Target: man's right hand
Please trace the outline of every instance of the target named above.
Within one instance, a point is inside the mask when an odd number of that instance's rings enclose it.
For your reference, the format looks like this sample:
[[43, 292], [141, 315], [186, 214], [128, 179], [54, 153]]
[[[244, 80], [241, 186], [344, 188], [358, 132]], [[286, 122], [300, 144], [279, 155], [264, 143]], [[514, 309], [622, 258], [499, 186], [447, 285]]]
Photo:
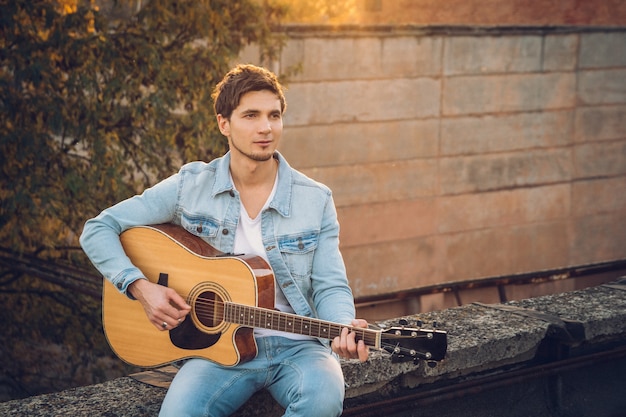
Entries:
[[191, 310], [191, 306], [188, 305], [184, 299], [171, 288], [166, 287], [151, 282], [146, 279], [139, 279], [130, 284], [128, 290], [132, 296], [138, 300], [142, 305], [149, 320], [157, 329], [162, 331], [167, 330], [177, 327], [184, 319]]

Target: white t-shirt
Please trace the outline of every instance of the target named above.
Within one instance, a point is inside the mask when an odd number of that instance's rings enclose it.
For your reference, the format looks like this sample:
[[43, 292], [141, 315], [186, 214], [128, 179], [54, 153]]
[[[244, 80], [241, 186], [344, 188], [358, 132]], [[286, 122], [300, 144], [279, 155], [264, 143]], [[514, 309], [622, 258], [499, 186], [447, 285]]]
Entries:
[[[252, 219], [248, 214], [243, 204], [240, 205], [240, 216], [235, 237], [233, 253], [246, 254], [250, 254], [262, 257], [265, 261], [269, 263], [262, 239], [261, 222], [262, 212], [267, 209], [275, 193], [277, 185], [277, 177], [276, 179], [273, 188], [266, 202], [256, 218]], [[255, 328], [254, 333], [256, 337], [276, 335], [293, 339], [311, 339], [310, 336], [301, 335], [263, 328]], [[275, 280], [275, 309], [288, 313], [294, 313], [293, 309], [290, 305], [279, 286]]]

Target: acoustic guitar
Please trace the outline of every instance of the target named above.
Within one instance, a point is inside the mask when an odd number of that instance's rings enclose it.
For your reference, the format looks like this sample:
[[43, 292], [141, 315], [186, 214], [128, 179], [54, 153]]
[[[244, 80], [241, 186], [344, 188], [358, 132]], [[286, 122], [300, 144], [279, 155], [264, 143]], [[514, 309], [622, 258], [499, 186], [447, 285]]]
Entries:
[[253, 332], [253, 328], [263, 328], [332, 340], [341, 333], [342, 328], [347, 327], [372, 348], [384, 350], [390, 353], [394, 361], [425, 360], [432, 364], [444, 358], [447, 347], [447, 337], [445, 331], [399, 326], [384, 330], [357, 328], [327, 321], [281, 312], [274, 309], [274, 273], [263, 258], [257, 256], [231, 255], [222, 253], [198, 237], [175, 225], [164, 224], [131, 228], [119, 236], [127, 255], [150, 281], [173, 288], [193, 308], [184, 321], [177, 327], [168, 331], [158, 331], [149, 321], [140, 303], [119, 292], [108, 280], [104, 279], [103, 300], [103, 323], [106, 337], [114, 352], [127, 363], [142, 367], [155, 367], [179, 360], [194, 357], [204, 358], [226, 366], [233, 366], [252, 359], [258, 354]]

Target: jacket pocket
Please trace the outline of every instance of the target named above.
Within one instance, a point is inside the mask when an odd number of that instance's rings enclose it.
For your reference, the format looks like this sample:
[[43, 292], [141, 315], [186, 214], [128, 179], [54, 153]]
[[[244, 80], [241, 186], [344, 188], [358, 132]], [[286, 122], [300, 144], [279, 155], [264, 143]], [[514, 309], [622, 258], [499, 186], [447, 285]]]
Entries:
[[213, 238], [218, 235], [219, 225], [214, 219], [200, 215], [194, 215], [189, 213], [183, 212], [181, 218], [181, 226], [186, 230], [194, 235], [205, 238]]
[[294, 277], [300, 279], [309, 278], [312, 271], [313, 258], [316, 247], [317, 249], [319, 238], [319, 233], [315, 232], [308, 232], [300, 234], [278, 237], [278, 247], [288, 268]]

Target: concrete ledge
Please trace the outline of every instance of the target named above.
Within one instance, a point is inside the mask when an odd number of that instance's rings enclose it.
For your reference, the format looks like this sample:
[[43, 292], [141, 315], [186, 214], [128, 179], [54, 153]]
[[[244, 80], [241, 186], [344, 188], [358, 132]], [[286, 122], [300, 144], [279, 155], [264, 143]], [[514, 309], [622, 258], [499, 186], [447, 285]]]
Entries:
[[[489, 373], [506, 372], [512, 368], [534, 363], [549, 363], [626, 345], [626, 278], [614, 283], [572, 292], [495, 305], [477, 303], [461, 307], [408, 317], [409, 321], [418, 319], [427, 324], [437, 321], [438, 327], [448, 332], [448, 353], [446, 359], [433, 368], [423, 363], [392, 363], [386, 354], [375, 352], [365, 365], [355, 361], [344, 361], [342, 365], [348, 386], [347, 390], [346, 413], [375, 401], [388, 400], [412, 392], [451, 385]], [[131, 417], [156, 416], [165, 393], [165, 388], [148, 385], [132, 377], [125, 377], [104, 383], [25, 399], [0, 403], [0, 416], [32, 416], [69, 415], [78, 417], [98, 415]], [[283, 411], [266, 392], [259, 392], [234, 416], [281, 416]], [[164, 375], [162, 384], [167, 385], [170, 376]]]

